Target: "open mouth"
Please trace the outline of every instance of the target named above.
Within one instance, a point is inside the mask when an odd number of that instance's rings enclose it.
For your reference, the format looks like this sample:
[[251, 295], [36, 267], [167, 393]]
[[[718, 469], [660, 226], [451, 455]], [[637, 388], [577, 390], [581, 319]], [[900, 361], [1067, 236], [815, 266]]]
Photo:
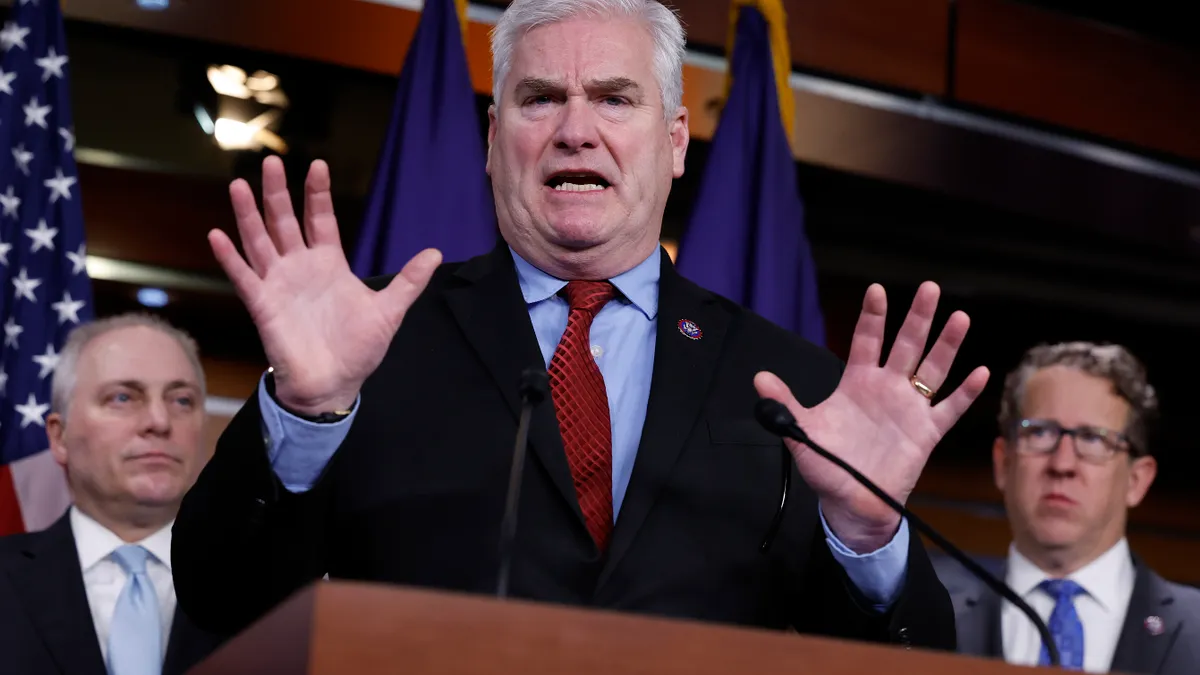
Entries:
[[611, 186], [609, 182], [598, 174], [590, 172], [565, 172], [556, 174], [546, 181], [545, 185], [557, 191], [564, 192], [588, 192], [601, 191]]

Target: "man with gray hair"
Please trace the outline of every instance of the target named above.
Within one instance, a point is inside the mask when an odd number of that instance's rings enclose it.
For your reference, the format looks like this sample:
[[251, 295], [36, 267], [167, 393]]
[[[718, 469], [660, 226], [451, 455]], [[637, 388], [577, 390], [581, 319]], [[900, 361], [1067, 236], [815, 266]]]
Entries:
[[[1140, 504], [1156, 475], [1156, 461], [1150, 451], [1150, 427], [1159, 405], [1142, 364], [1124, 346], [1069, 342], [1032, 348], [1006, 380], [999, 418], [1000, 433], [993, 446], [994, 479], [1002, 494], [1014, 537], [1005, 567], [1006, 582], [1036, 610], [1051, 629], [1064, 667], [1096, 672], [1114, 671], [1182, 675], [1200, 670], [1200, 591], [1164, 581], [1132, 554], [1125, 536], [1128, 510]], [[955, 603], [960, 651], [1025, 665], [1046, 664], [1047, 658], [1035, 627], [1017, 610], [954, 565], [938, 566]]]
[[[989, 374], [980, 367], [934, 405], [968, 327], [968, 316], [954, 312], [924, 359], [940, 291], [924, 284], [886, 360], [881, 365], [887, 299], [881, 286], [868, 288], [848, 363], [679, 276], [658, 243], [671, 180], [682, 175], [689, 138], [687, 110], [681, 104], [684, 31], [676, 15], [654, 0], [517, 0], [509, 4], [492, 34], [495, 99], [489, 110], [487, 162], [503, 241], [487, 256], [442, 265], [439, 251], [423, 251], [394, 276], [362, 282], [348, 267], [332, 209], [328, 166], [314, 161], [307, 178], [303, 226], [295, 216], [279, 158], [263, 161], [265, 221], [245, 180], [230, 185], [245, 259], [227, 235], [214, 229], [208, 240], [255, 322], [271, 369], [224, 433], [212, 461], [184, 500], [175, 528], [178, 598], [199, 622], [226, 631], [240, 630], [298, 589], [325, 575], [478, 593], [948, 649], [954, 648], [953, 609], [920, 543], [897, 513], [820, 456], [764, 430], [753, 417], [760, 396], [782, 401], [816, 441], [836, 452], [901, 502], [908, 498], [934, 446], [982, 390]], [[533, 412], [513, 547], [501, 554], [502, 525], [522, 398], [518, 386], [527, 369], [549, 374], [548, 400]]]
[[150, 315], [126, 314], [82, 324], [69, 333], [52, 380], [52, 411], [45, 421], [52, 457], [64, 468], [73, 503], [64, 515], [46, 530], [0, 538], [0, 664], [7, 673], [109, 673], [113, 675], [151, 675], [183, 673], [217, 646], [218, 638], [196, 627], [176, 606], [172, 575], [171, 525], [183, 495], [208, 459], [203, 440], [205, 380], [194, 340], [166, 322]]

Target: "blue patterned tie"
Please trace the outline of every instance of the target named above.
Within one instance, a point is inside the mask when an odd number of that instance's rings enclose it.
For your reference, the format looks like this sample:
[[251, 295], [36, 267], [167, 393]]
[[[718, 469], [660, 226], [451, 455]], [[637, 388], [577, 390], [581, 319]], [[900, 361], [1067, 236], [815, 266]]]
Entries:
[[[1083, 668], [1084, 647], [1084, 638], [1083, 627], [1074, 606], [1073, 598], [1085, 590], [1074, 581], [1050, 579], [1043, 582], [1038, 586], [1056, 601], [1047, 626], [1058, 649], [1062, 668], [1079, 670]], [[1049, 655], [1043, 644], [1038, 665], [1049, 665]]]
[[155, 590], [146, 572], [146, 564], [149, 553], [145, 548], [135, 545], [124, 545], [114, 551], [113, 557], [127, 574], [126, 583], [118, 598], [111, 625], [108, 650], [108, 675], [160, 675], [162, 666], [161, 643], [162, 637], [159, 604]]

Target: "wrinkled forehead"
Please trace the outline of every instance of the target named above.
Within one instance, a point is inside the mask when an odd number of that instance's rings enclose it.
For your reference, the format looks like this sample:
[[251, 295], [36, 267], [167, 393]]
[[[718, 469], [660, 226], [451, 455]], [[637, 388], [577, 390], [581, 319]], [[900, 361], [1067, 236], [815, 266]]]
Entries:
[[186, 382], [189, 386], [199, 387], [199, 373], [178, 341], [163, 332], [147, 327], [138, 326], [109, 331], [90, 340], [81, 351], [76, 365], [78, 384], [96, 387], [118, 382], [135, 383], [159, 387]]
[[515, 42], [510, 68], [503, 84], [505, 93], [513, 93], [522, 83], [532, 80], [557, 83], [569, 90], [581, 89], [598, 82], [630, 81], [649, 95], [659, 96], [659, 84], [655, 78], [653, 42], [646, 24], [642, 20], [631, 18], [606, 18], [580, 17], [538, 26], [523, 33]]

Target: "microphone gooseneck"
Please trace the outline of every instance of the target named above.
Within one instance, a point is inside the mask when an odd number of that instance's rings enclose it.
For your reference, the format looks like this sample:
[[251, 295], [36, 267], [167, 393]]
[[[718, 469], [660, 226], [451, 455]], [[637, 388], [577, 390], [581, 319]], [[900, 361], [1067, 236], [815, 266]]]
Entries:
[[521, 401], [521, 409], [506, 497], [505, 509], [501, 523], [501, 531], [499, 551], [499, 572], [497, 586], [497, 598], [507, 598], [517, 523], [517, 517], [524, 463], [528, 441], [529, 427], [533, 409], [546, 398], [549, 387], [548, 374], [545, 369], [527, 368], [521, 374], [518, 391]]
[[994, 591], [1022, 611], [1036, 627], [1047, 650], [1051, 667], [1058, 667], [1061, 663], [1057, 647], [1047, 627], [1037, 614], [1018, 594], [955, 546], [939, 533], [850, 465], [815, 442], [798, 426], [792, 413], [780, 401], [762, 397], [755, 406], [755, 415], [760, 425], [774, 434], [793, 439], [806, 445], [819, 455], [832, 462], [850, 474], [857, 481], [896, 511], [921, 533], [925, 535]]

